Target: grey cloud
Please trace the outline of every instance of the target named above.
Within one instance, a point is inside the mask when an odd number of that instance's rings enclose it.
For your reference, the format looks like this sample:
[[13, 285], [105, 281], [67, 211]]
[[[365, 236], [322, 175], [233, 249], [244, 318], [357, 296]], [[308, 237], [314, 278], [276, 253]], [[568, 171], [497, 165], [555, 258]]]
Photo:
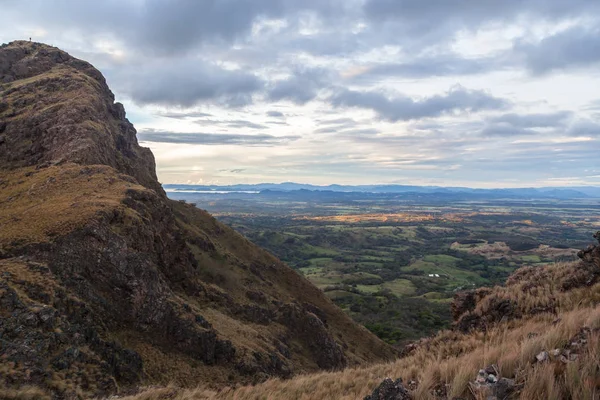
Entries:
[[381, 132], [377, 129], [371, 128], [361, 128], [357, 129], [352, 129], [344, 130], [342, 133], [345, 135], [353, 135], [351, 136], [358, 135], [374, 135], [379, 133]]
[[359, 74], [351, 79], [355, 82], [367, 82], [376, 81], [390, 77], [423, 78], [437, 76], [455, 76], [472, 75], [486, 73], [492, 70], [497, 71], [501, 69], [508, 68], [510, 65], [502, 54], [497, 57], [481, 58], [465, 58], [455, 54], [437, 54], [433, 56], [421, 57], [406, 62], [398, 63], [384, 63], [365, 65], [365, 72]]
[[315, 133], [334, 133], [338, 131], [338, 128], [336, 127], [326, 127], [322, 128], [319, 128], [313, 131]]
[[594, 0], [507, 0], [503, 1], [489, 0], [470, 1], [458, 0], [432, 0], [425, 2], [418, 0], [366, 0], [364, 10], [368, 18], [375, 21], [395, 21], [400, 22], [407, 26], [407, 30], [414, 33], [430, 30], [441, 31], [456, 31], [462, 28], [475, 29], [490, 22], [498, 22], [510, 20], [520, 17], [533, 17], [549, 19], [559, 19], [577, 16], [585, 16], [596, 11], [600, 10], [600, 5]]
[[202, 112], [175, 112], [169, 111], [171, 112], [159, 112], [155, 114], [162, 117], [176, 119], [199, 118], [209, 117], [213, 116], [210, 114]]
[[587, 119], [577, 119], [572, 112], [566, 111], [543, 114], [517, 114], [511, 113], [488, 118], [485, 125], [481, 130], [481, 135], [490, 137], [495, 136], [522, 136], [546, 134], [560, 135], [565, 134], [572, 136], [600, 136], [600, 124], [594, 121]]
[[352, 125], [356, 124], [356, 121], [350, 118], [337, 118], [339, 119], [325, 120], [320, 120], [316, 121], [318, 125], [348, 125], [348, 124]]
[[481, 18], [488, 20], [496, 20], [520, 14], [535, 14], [553, 18], [580, 14], [599, 9], [598, 4], [593, 0], [573, 0], [566, 2], [562, 0], [507, 0], [500, 2], [493, 0], [466, 1], [462, 0], [431, 0], [426, 3], [416, 0], [367, 0], [365, 4], [366, 14], [377, 19], [392, 19], [399, 18], [408, 19], [418, 19], [428, 17], [439, 17], [446, 16], [450, 18], [462, 18], [466, 20]]
[[600, 27], [598, 26], [591, 29], [576, 26], [543, 39], [537, 42], [533, 42], [524, 40], [517, 41], [514, 46], [515, 53], [523, 58], [526, 66], [533, 74], [541, 74], [556, 70], [571, 68], [584, 67], [600, 64]]
[[481, 131], [481, 135], [490, 137], [499, 136], [523, 136], [536, 135], [540, 133], [540, 132], [532, 129], [528, 129], [514, 126], [509, 124], [503, 123], [493, 124], [485, 126]]
[[201, 119], [193, 122], [196, 124], [203, 126], [222, 126], [230, 128], [237, 128], [260, 129], [269, 129], [269, 127], [265, 125], [258, 124], [250, 121], [244, 120], [225, 120], [205, 119]]
[[134, 101], [140, 104], [152, 104], [170, 106], [190, 107], [205, 103], [217, 104], [227, 107], [239, 107], [252, 103], [252, 96], [263, 88], [263, 82], [254, 75], [243, 71], [223, 69], [215, 65], [204, 63], [200, 60], [190, 59], [183, 59], [178, 61], [160, 62], [147, 65], [140, 69], [132, 68], [126, 73], [116, 76], [121, 90], [131, 97]]
[[233, 120], [235, 121], [230, 121], [227, 125], [228, 127], [235, 128], [239, 128], [262, 129], [269, 129], [269, 127], [268, 126], [255, 123], [249, 121], [241, 120]]
[[164, 143], [191, 144], [216, 145], [231, 145], [254, 146], [272, 146], [296, 140], [301, 136], [288, 135], [290, 136], [276, 136], [265, 134], [252, 135], [238, 134], [231, 134], [209, 133], [200, 132], [196, 133], [185, 133], [164, 131], [149, 129], [138, 132], [140, 141]]
[[521, 114], [511, 113], [489, 118], [488, 121], [497, 124], [505, 124], [519, 128], [554, 128], [564, 126], [568, 119], [572, 117], [572, 112], [566, 111], [561, 111], [559, 112], [551, 113]]
[[475, 112], [483, 110], [495, 110], [502, 109], [508, 106], [508, 101], [494, 97], [483, 91], [466, 89], [457, 85], [444, 94], [416, 100], [400, 94], [388, 97], [381, 93], [372, 91], [359, 92], [345, 89], [341, 89], [329, 99], [332, 105], [336, 107], [354, 107], [374, 110], [379, 117], [393, 122], [401, 120], [405, 121], [423, 118], [435, 117], [456, 112]]
[[304, 12], [324, 18], [330, 18], [336, 10], [344, 10], [344, 3], [340, 0], [327, 1], [313, 0], [296, 1], [292, 0], [210, 0], [203, 1], [181, 0], [151, 0], [126, 2], [118, 0], [90, 1], [66, 0], [54, 2], [43, 0], [32, 0], [25, 6], [21, 6], [19, 2], [6, 3], [17, 16], [41, 22], [46, 26], [62, 27], [66, 25], [78, 28], [92, 34], [103, 34], [108, 33], [148, 50], [159, 53], [183, 53], [208, 41], [230, 43], [243, 37], [262, 19], [287, 18], [291, 20], [301, 18]]
[[350, 128], [354, 128], [360, 125], [360, 123], [351, 118], [336, 118], [338, 119], [322, 120], [317, 120], [316, 122], [317, 126], [322, 126], [312, 132], [316, 133], [338, 133]]
[[159, 0], [149, 0], [139, 15], [138, 25], [141, 29], [134, 32], [135, 38], [145, 46], [165, 52], [185, 51], [207, 41], [221, 40], [225, 42], [232, 42], [243, 37], [249, 33], [256, 23], [263, 19], [273, 19], [286, 18], [291, 21], [301, 18], [304, 13], [309, 13], [325, 18], [331, 17], [336, 11], [344, 9], [342, 0], [323, 1], [319, 0], [306, 0], [302, 1], [290, 0], [217, 0], [202, 1], [180, 0], [173, 1]]
[[266, 114], [267, 116], [275, 118], [284, 118], [284, 114], [282, 112], [276, 111], [268, 111]]
[[568, 128], [567, 133], [572, 136], [593, 136], [600, 137], [600, 123], [594, 121], [588, 120], [579, 120], [575, 122]]
[[268, 90], [268, 96], [269, 100], [274, 101], [288, 100], [300, 105], [304, 104], [314, 99], [322, 88], [327, 84], [327, 78], [331, 72], [323, 69], [306, 69], [294, 71], [290, 77], [273, 82]]

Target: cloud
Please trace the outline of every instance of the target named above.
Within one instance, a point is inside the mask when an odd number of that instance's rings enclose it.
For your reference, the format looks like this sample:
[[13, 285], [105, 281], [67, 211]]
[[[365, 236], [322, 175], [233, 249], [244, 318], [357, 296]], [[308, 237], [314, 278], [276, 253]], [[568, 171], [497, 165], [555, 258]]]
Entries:
[[576, 26], [559, 32], [553, 35], [544, 38], [538, 41], [533, 41], [521, 39], [514, 44], [514, 52], [521, 57], [522, 57], [527, 68], [534, 74], [544, 74], [552, 71], [576, 68], [588, 67], [600, 64], [600, 25], [590, 28]]
[[336, 118], [338, 119], [324, 120], [319, 120], [315, 122], [319, 125], [342, 125], [340, 126], [354, 125], [357, 123], [354, 119], [350, 118]]
[[567, 133], [572, 136], [577, 136], [600, 137], [600, 123], [590, 120], [579, 120], [575, 122], [568, 128]]
[[367, 135], [374, 135], [380, 133], [380, 130], [373, 128], [360, 128], [356, 129], [350, 129], [342, 131], [341, 133], [345, 135], [354, 135], [358, 136]]
[[177, 119], [184, 120], [182, 119], [195, 118], [199, 118], [210, 117], [213, 115], [208, 113], [192, 111], [188, 112], [176, 112], [170, 111], [168, 112], [157, 112], [156, 115], [159, 116], [167, 118]]
[[201, 104], [215, 104], [231, 108], [244, 106], [252, 103], [252, 96], [263, 88], [264, 82], [253, 74], [238, 70], [232, 70], [224, 69], [214, 64], [206, 63], [196, 59], [183, 58], [183, 59], [167, 61], [163, 60], [148, 64], [141, 69], [133, 68], [115, 76], [120, 89], [137, 103], [143, 105], [151, 104], [165, 106], [192, 107]]
[[516, 136], [523, 136], [536, 135], [540, 133], [540, 132], [532, 129], [528, 129], [514, 126], [510, 124], [504, 123], [500, 123], [496, 124], [491, 124], [484, 127], [481, 131], [481, 136], [493, 137]]
[[242, 134], [231, 134], [209, 133], [200, 132], [194, 133], [187, 133], [164, 131], [149, 129], [139, 131], [138, 136], [140, 141], [162, 143], [189, 144], [216, 145], [230, 145], [253, 146], [272, 146], [296, 140], [300, 138], [300, 136], [291, 135], [287, 136], [276, 136], [265, 134], [250, 135]]
[[366, 0], [364, 4], [364, 13], [370, 20], [378, 22], [393, 22], [400, 23], [404, 26], [406, 31], [414, 35], [433, 31], [438, 35], [442, 32], [447, 33], [454, 33], [462, 29], [475, 30], [484, 25], [495, 22], [513, 21], [524, 18], [553, 20], [579, 16], [585, 16], [600, 10], [600, 5], [594, 0], [507, 0], [500, 2], [493, 0], [468, 1], [460, 0], [432, 0], [425, 2], [418, 0]]
[[483, 91], [466, 89], [460, 86], [455, 86], [444, 94], [416, 100], [401, 94], [387, 96], [381, 93], [373, 91], [363, 91], [363, 92], [341, 89], [328, 100], [335, 107], [348, 107], [370, 109], [376, 112], [380, 118], [394, 122], [401, 120], [406, 121], [424, 118], [437, 117], [448, 114], [460, 112], [475, 112], [483, 110], [495, 110], [502, 109], [508, 106], [508, 101], [494, 97]]
[[69, 26], [94, 35], [102, 36], [111, 35], [115, 39], [134, 44], [137, 48], [146, 50], [159, 54], [184, 54], [208, 42], [229, 44], [241, 39], [250, 34], [254, 28], [264, 20], [275, 20], [285, 18], [295, 20], [302, 17], [305, 12], [320, 18], [329, 18], [336, 10], [341, 11], [345, 8], [341, 0], [305, 0], [301, 2], [293, 0], [209, 0], [203, 1], [181, 0], [152, 0], [130, 1], [115, 0], [93, 1], [64, 0], [60, 1], [31, 0], [26, 7], [15, 1], [6, 3], [7, 9], [19, 17], [42, 23], [46, 26], [59, 27]]
[[483, 22], [493, 20], [500, 20], [517, 15], [528, 14], [533, 14], [553, 18], [582, 14], [600, 8], [594, 0], [572, 0], [566, 3], [561, 0], [507, 0], [501, 3], [491, 0], [482, 0], [474, 2], [465, 2], [461, 0], [431, 0], [425, 4], [417, 0], [367, 0], [364, 7], [367, 15], [380, 19], [393, 19], [397, 18], [410, 19], [417, 19], [435, 16], [445, 16], [449, 19], [458, 18], [468, 21], [473, 19], [484, 18]]
[[276, 101], [287, 100], [300, 105], [304, 104], [314, 99], [322, 88], [328, 85], [327, 77], [331, 74], [329, 71], [322, 69], [302, 69], [293, 72], [289, 77], [272, 82], [267, 95], [269, 100]]
[[583, 136], [595, 136], [600, 135], [600, 124], [590, 120], [576, 118], [575, 114], [569, 111], [558, 111], [560, 112], [546, 113], [524, 114], [509, 113], [498, 116], [486, 118], [485, 125], [481, 130], [481, 135], [490, 137], [497, 136], [527, 136], [544, 134], [549, 135], [548, 140], [550, 140], [558, 135]]
[[518, 128], [555, 128], [564, 126], [568, 119], [572, 117], [573, 113], [569, 111], [559, 111], [561, 112], [549, 113], [523, 114], [509, 113], [487, 119], [489, 122], [495, 124], [504, 124]]
[[351, 81], [358, 82], [364, 82], [379, 81], [391, 77], [420, 78], [443, 76], [459, 76], [483, 74], [492, 71], [498, 71], [503, 69], [510, 68], [510, 64], [505, 60], [503, 56], [479, 58], [468, 58], [455, 54], [447, 54], [441, 53], [439, 54], [418, 57], [408, 61], [400, 63], [393, 62], [369, 64], [364, 65], [360, 71], [351, 77]]
[[192, 122], [195, 124], [203, 126], [219, 126], [229, 128], [236, 128], [259, 129], [257, 130], [265, 129], [269, 129], [268, 126], [245, 120], [226, 120], [204, 119], [200, 119]]
[[319, 134], [329, 133], [333, 133], [337, 132], [339, 128], [337, 127], [326, 127], [322, 128], [319, 128], [314, 130], [313, 132]]
[[285, 117], [283, 113], [278, 111], [268, 111], [266, 114], [267, 116], [275, 118], [283, 118]]

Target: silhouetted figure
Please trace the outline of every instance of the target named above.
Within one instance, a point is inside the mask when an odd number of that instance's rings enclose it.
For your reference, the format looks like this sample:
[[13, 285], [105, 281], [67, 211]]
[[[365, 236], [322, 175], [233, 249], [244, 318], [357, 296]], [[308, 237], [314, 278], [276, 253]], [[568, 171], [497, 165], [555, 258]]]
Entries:
[[31, 41], [31, 36], [29, 39], [30, 43]]

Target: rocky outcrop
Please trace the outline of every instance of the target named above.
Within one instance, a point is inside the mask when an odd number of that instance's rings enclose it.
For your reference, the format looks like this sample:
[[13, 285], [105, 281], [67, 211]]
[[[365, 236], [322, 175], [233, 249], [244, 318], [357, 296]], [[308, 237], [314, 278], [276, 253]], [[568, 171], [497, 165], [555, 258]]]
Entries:
[[300, 339], [311, 352], [315, 358], [319, 367], [326, 369], [341, 369], [345, 367], [347, 363], [346, 358], [340, 345], [335, 341], [323, 322], [317, 315], [295, 304], [289, 304], [281, 308], [280, 322], [284, 325], [289, 327], [296, 337]]
[[374, 389], [373, 393], [370, 395], [365, 397], [364, 400], [410, 400], [413, 398], [408, 391], [403, 385], [402, 379], [398, 379], [395, 381], [387, 377], [378, 387]]
[[[593, 280], [597, 280], [600, 275], [600, 245], [591, 245], [585, 249], [578, 252], [578, 256], [581, 260], [583, 265], [587, 271], [591, 274], [589, 283], [586, 284], [591, 284]], [[600, 231], [597, 231], [593, 236], [600, 244]]]
[[89, 165], [100, 164], [108, 165], [127, 175], [134, 177], [139, 183], [160, 193], [164, 193], [156, 178], [154, 158], [150, 150], [139, 146], [134, 127], [126, 118], [123, 105], [114, 101], [114, 96], [108, 87], [102, 74], [89, 63], [79, 60], [56, 48], [37, 43], [17, 41], [0, 47], [0, 163], [0, 168], [17, 168], [26, 166], [72, 162]]
[[138, 145], [134, 130], [97, 69], [55, 48], [36, 43], [16, 42], [0, 47], [0, 295], [0, 391], [33, 385], [54, 398], [88, 398], [122, 391], [141, 384], [221, 385], [259, 382], [270, 377], [288, 377], [293, 374], [392, 359], [395, 352], [365, 329], [358, 326], [310, 283], [274, 257], [192, 205], [168, 200], [156, 178], [152, 154]]
[[[464, 333], [474, 330], [484, 331], [497, 323], [539, 314], [555, 314], [560, 303], [560, 298], [568, 295], [571, 290], [589, 288], [600, 280], [600, 246], [595, 245], [579, 252], [579, 262], [560, 265], [556, 268], [543, 267], [523, 267], [516, 271], [508, 278], [504, 287], [485, 288], [457, 293], [451, 305], [452, 313], [455, 321], [454, 327]], [[600, 231], [593, 236], [600, 241]], [[529, 297], [529, 301], [523, 299]]]
[[4, 271], [0, 284], [0, 308], [10, 316], [1, 318], [0, 330], [2, 362], [10, 368], [4, 373], [5, 384], [12, 385], [24, 384], [46, 386], [51, 390], [60, 393], [65, 386], [79, 386], [82, 391], [106, 394], [116, 392], [118, 383], [127, 384], [139, 382], [143, 374], [141, 357], [135, 352], [124, 348], [117, 343], [104, 340], [93, 322], [94, 313], [86, 304], [70, 295], [65, 289], [54, 285], [40, 286], [29, 280], [19, 279], [24, 275], [45, 281], [51, 274], [49, 269], [39, 264], [24, 261], [7, 264], [0, 261], [0, 265]]
[[487, 288], [480, 288], [475, 290], [459, 292], [454, 295], [454, 299], [450, 305], [451, 310], [454, 320], [458, 320], [464, 313], [470, 312], [474, 310], [479, 301], [491, 293], [491, 289]]
[[513, 379], [501, 377], [496, 365], [491, 365], [483, 369], [478, 372], [476, 379], [470, 383], [471, 392], [475, 395], [476, 398], [484, 398], [488, 400], [507, 400], [517, 392], [518, 388]]

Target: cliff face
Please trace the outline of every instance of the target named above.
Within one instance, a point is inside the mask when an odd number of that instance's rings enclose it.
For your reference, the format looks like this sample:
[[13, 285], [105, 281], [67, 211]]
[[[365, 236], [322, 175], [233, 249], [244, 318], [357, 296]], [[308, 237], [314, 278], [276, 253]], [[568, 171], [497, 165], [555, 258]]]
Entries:
[[390, 359], [393, 351], [362, 327], [358, 326], [305, 279], [265, 251], [194, 206], [168, 200], [156, 178], [152, 153], [137, 144], [135, 131], [97, 69], [57, 49], [39, 43], [16, 42], [0, 47], [0, 359], [0, 391], [31, 385], [38, 388], [39, 396], [52, 395], [56, 398], [110, 394], [137, 385], [176, 383], [190, 387], [202, 382], [217, 385], [258, 382], [270, 376], [287, 377], [300, 372], [339, 368]]
[[88, 165], [101, 164], [110, 166], [123, 173], [132, 176], [141, 184], [158, 192], [162, 191], [156, 177], [154, 158], [150, 150], [138, 146], [135, 128], [126, 118], [122, 104], [114, 102], [114, 97], [101, 73], [88, 63], [74, 58], [61, 50], [38, 43], [14, 42], [1, 48], [0, 67], [0, 84], [3, 89], [0, 107], [2, 118], [0, 125], [0, 167], [5, 168], [16, 168], [26, 166], [71, 162]]

